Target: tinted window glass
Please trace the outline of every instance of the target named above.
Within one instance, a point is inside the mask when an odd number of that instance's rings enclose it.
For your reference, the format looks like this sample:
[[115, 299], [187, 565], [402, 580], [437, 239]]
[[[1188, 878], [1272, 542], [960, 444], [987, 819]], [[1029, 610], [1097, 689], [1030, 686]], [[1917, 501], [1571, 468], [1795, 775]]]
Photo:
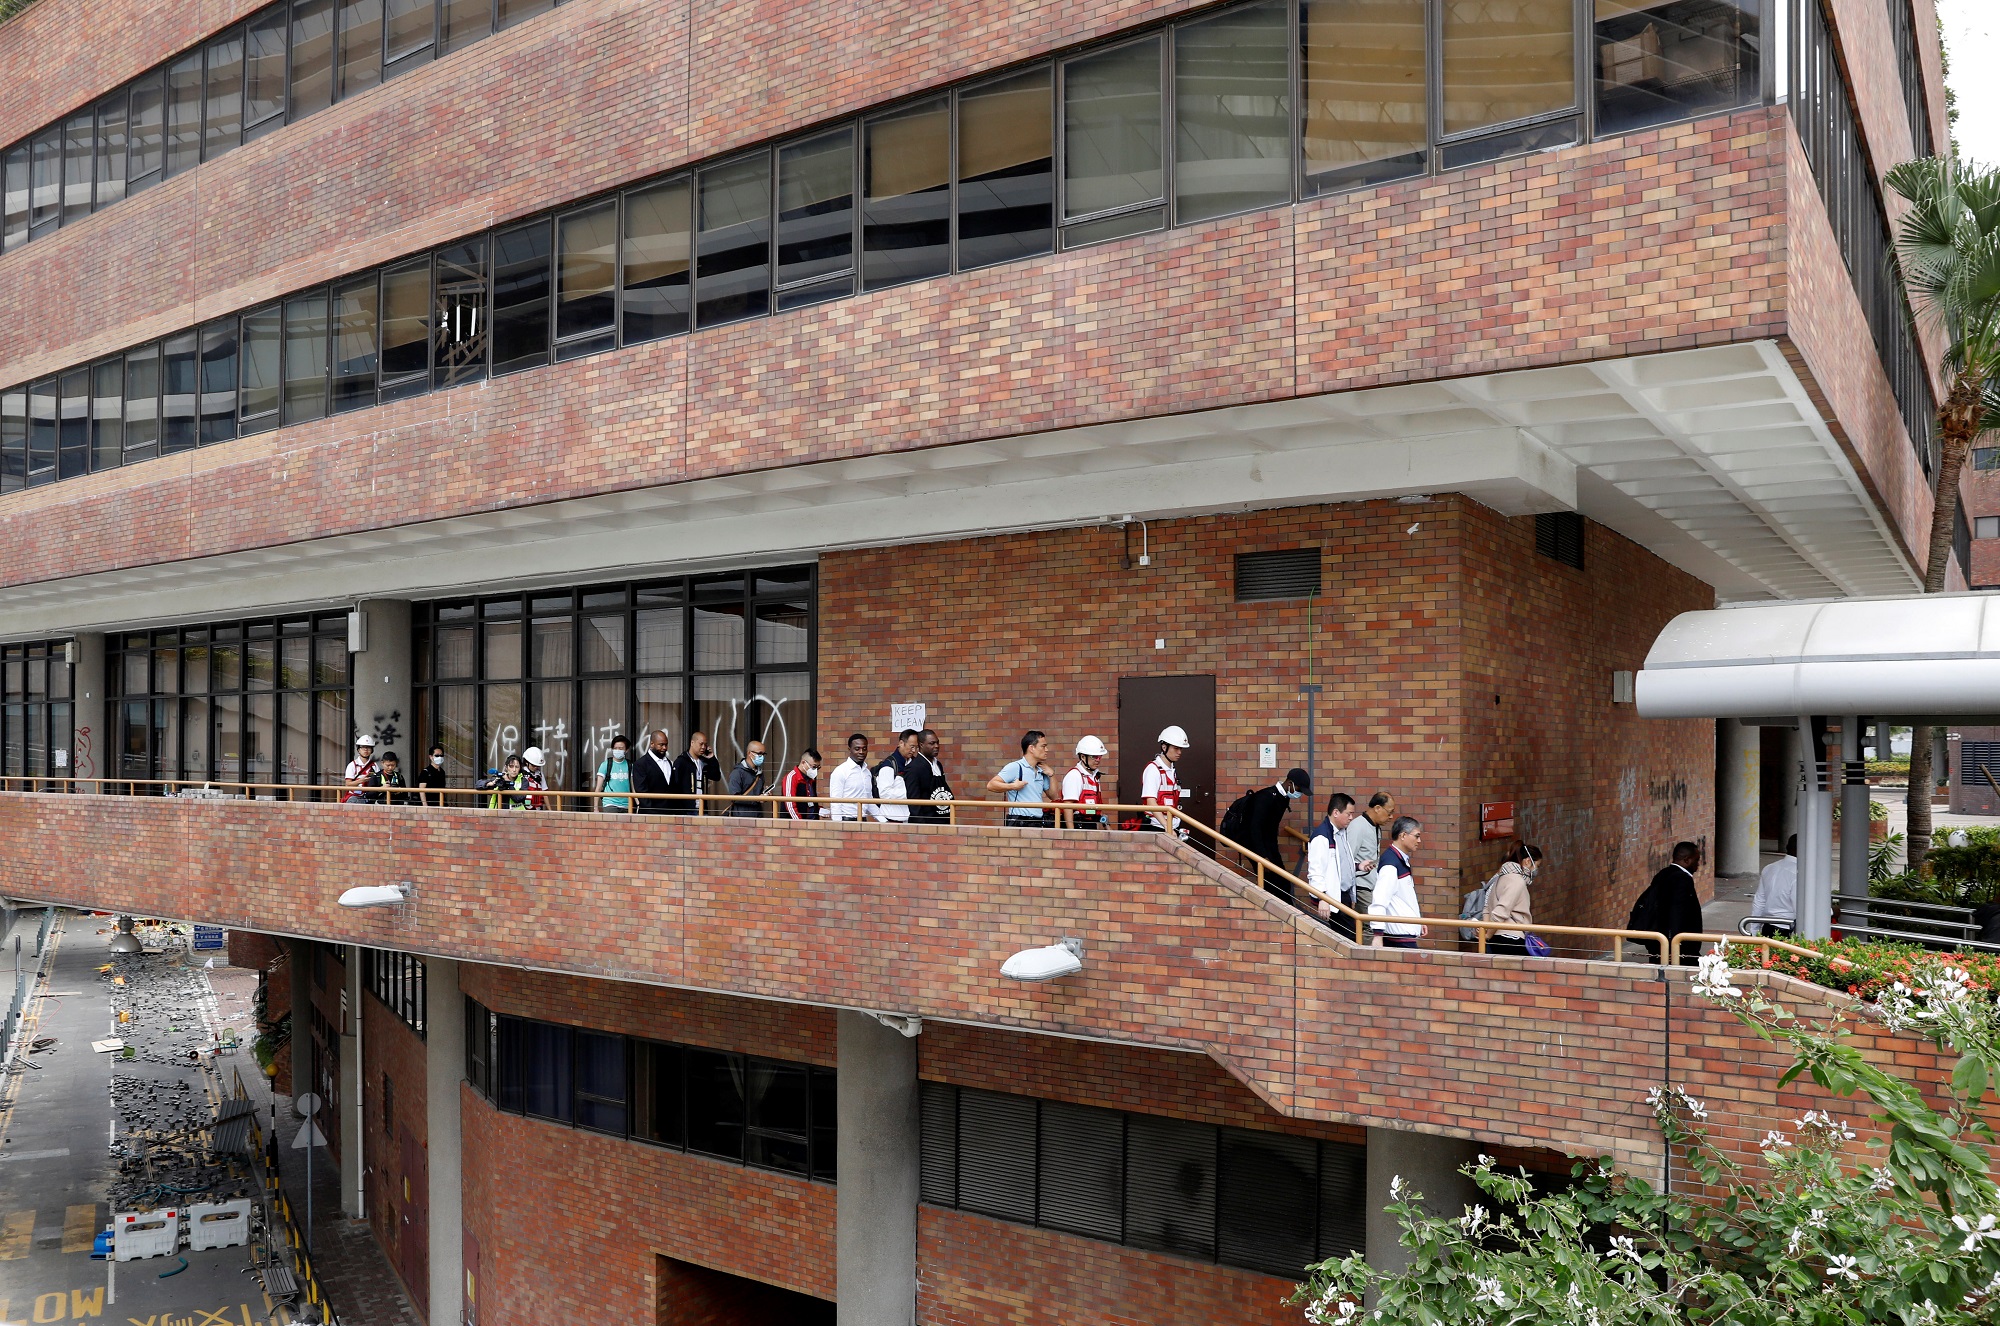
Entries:
[[24, 386], [0, 392], [0, 492], [13, 492], [25, 487], [27, 465], [27, 392]]
[[509, 26], [546, 11], [552, 7], [553, 0], [498, 0], [499, 22], [501, 27]]
[[1570, 0], [1514, 0], [1502, 5], [1488, 0], [1441, 0], [1443, 130], [1447, 136], [1567, 108], [1576, 103], [1574, 67], [1574, 7]]
[[338, 13], [339, 73], [339, 96], [346, 98], [380, 82], [383, 51], [383, 15], [382, 0], [341, 0]]
[[442, 42], [444, 51], [455, 50], [492, 32], [492, 0], [443, 0], [442, 12], [443, 26]]
[[71, 117], [66, 124], [64, 134], [63, 207], [65, 219], [72, 220], [89, 214], [93, 206], [93, 176], [95, 152], [95, 113], [88, 110]]
[[481, 239], [439, 249], [434, 266], [433, 378], [439, 389], [485, 376], [487, 348], [485, 241]]
[[679, 1047], [637, 1040], [634, 1044], [633, 1102], [632, 1135], [659, 1144], [678, 1148], [684, 1145], [682, 1055]]
[[1304, 0], [1301, 10], [1305, 190], [1311, 195], [1424, 172], [1428, 124], [1425, 41], [1425, 0]]
[[29, 392], [28, 484], [51, 482], [55, 473], [58, 405], [57, 384], [53, 378], [32, 384]]
[[97, 115], [97, 159], [95, 169], [95, 205], [100, 208], [124, 198], [127, 164], [127, 97], [122, 90], [99, 103]]
[[811, 1074], [812, 1108], [812, 1177], [824, 1181], [837, 1181], [837, 1124], [838, 1114], [836, 1073], [816, 1067]]
[[249, 432], [276, 426], [279, 418], [282, 388], [282, 328], [280, 307], [272, 307], [243, 316], [240, 367], [240, 415], [242, 431]]
[[687, 1149], [740, 1162], [743, 1158], [744, 1095], [743, 1060], [738, 1056], [710, 1051], [684, 1050]]
[[749, 1059], [745, 1069], [748, 1121], [745, 1154], [747, 1164], [805, 1176], [809, 1163], [810, 1107], [807, 1069], [802, 1065]]
[[[852, 292], [854, 206], [853, 202], [854, 146], [851, 126], [778, 148], [777, 276], [780, 308], [795, 307]], [[798, 288], [808, 282], [814, 283], [810, 289]]]
[[1256, 1268], [1278, 1276], [1301, 1278], [1307, 1265], [1316, 1259], [1318, 1198], [1317, 1143], [1307, 1139], [1227, 1128], [1221, 1131], [1218, 1259], [1227, 1264]]
[[434, 43], [436, 14], [435, 0], [387, 0], [385, 19], [386, 23], [386, 43], [385, 58], [393, 73], [422, 62], [428, 55]]
[[238, 320], [231, 316], [202, 328], [199, 371], [200, 383], [200, 442], [204, 445], [236, 437]]
[[162, 365], [161, 454], [169, 454], [190, 449], [197, 443], [197, 380], [198, 336], [191, 332], [167, 339], [164, 345]]
[[28, 235], [30, 188], [30, 146], [20, 143], [6, 154], [4, 188], [4, 246], [10, 249], [26, 241]]
[[1269, 0], [1174, 29], [1176, 125], [1176, 219], [1185, 222], [1288, 202], [1291, 196], [1293, 165], [1291, 126], [1288, 0]]
[[130, 93], [128, 192], [136, 192], [158, 181], [164, 159], [165, 127], [165, 71], [156, 71], [135, 81]]
[[547, 1023], [523, 1022], [521, 1036], [521, 1108], [526, 1114], [564, 1122], [570, 1121], [572, 1102], [572, 1040], [570, 1028]]
[[624, 1037], [579, 1030], [575, 1034], [576, 1096], [576, 1122], [579, 1126], [620, 1135], [626, 1133], [626, 1043]]
[[864, 123], [863, 154], [863, 286], [872, 289], [946, 273], [950, 266], [950, 111], [948, 99], [940, 97]]
[[90, 411], [90, 373], [88, 369], [79, 369], [63, 376], [59, 384], [58, 467], [57, 476], [64, 479], [80, 476], [88, 472], [90, 455], [89, 415]]
[[129, 464], [149, 459], [158, 454], [159, 424], [160, 364], [158, 346], [145, 346], [127, 353], [125, 365], [124, 463]]
[[1607, 136], [1756, 101], [1760, 95], [1759, 20], [1755, 4], [1689, 0], [1596, 0], [1594, 37], [1597, 54], [1598, 135]]
[[966, 270], [1051, 251], [1053, 241], [1053, 112], [1050, 69], [1045, 66], [959, 94], [957, 264]]
[[202, 141], [202, 102], [204, 90], [202, 52], [196, 51], [173, 63], [167, 71], [167, 129], [165, 169], [169, 176], [193, 167], [200, 161]]
[[1217, 1130], [1210, 1125], [1137, 1114], [1128, 1117], [1128, 1168], [1126, 1176], [1126, 1242], [1136, 1246], [1206, 1260], [1215, 1256]]
[[544, 220], [498, 233], [494, 241], [493, 278], [493, 371], [496, 375], [548, 363], [551, 281], [551, 223]]
[[519, 1111], [521, 1107], [521, 1075], [523, 1048], [523, 1022], [518, 1018], [498, 1017], [495, 1032], [495, 1050], [493, 1067], [495, 1104], [504, 1110]]
[[340, 283], [333, 291], [333, 315], [334, 357], [331, 410], [335, 413], [371, 406], [375, 403], [377, 363], [378, 309], [378, 278], [372, 274]]
[[609, 347], [612, 338], [616, 299], [617, 249], [617, 204], [608, 202], [566, 215], [558, 221], [558, 270], [556, 338], [565, 344], [563, 356]]
[[247, 130], [281, 123], [286, 104], [287, 57], [286, 48], [288, 13], [285, 5], [279, 4], [252, 19], [246, 27], [246, 76], [244, 98], [244, 122]]
[[244, 41], [241, 31], [233, 31], [208, 45], [207, 58], [203, 158], [211, 159], [240, 144], [242, 134]]
[[770, 309], [770, 187], [768, 154], [761, 153], [700, 172], [697, 189], [697, 324], [708, 326], [765, 314]]
[[1084, 237], [1093, 241], [1156, 227], [1164, 222], [1164, 209], [1145, 207], [1161, 200], [1163, 179], [1160, 76], [1160, 39], [1154, 37], [1066, 62], [1064, 66], [1065, 222], [1122, 211], [1126, 219], [1116, 225], [1093, 227]]
[[394, 399], [425, 390], [429, 379], [431, 280], [429, 259], [424, 258], [386, 270], [382, 277], [380, 387], [382, 399]]
[[629, 192], [624, 199], [622, 267], [622, 336], [627, 344], [688, 331], [690, 318], [690, 186], [684, 179]]
[[124, 398], [124, 359], [116, 358], [99, 364], [94, 369], [92, 412], [92, 469], [99, 470], [114, 468], [122, 463]]
[[284, 306], [284, 397], [283, 421], [287, 424], [319, 418], [326, 414], [328, 342], [328, 300], [322, 293], [287, 300]]
[[334, 90], [334, 0], [294, 0], [292, 11], [288, 118], [295, 121], [331, 104]]
[[62, 135], [59, 127], [51, 126], [35, 137], [32, 144], [32, 173], [30, 227], [38, 234], [59, 224], [61, 199], [62, 165]]

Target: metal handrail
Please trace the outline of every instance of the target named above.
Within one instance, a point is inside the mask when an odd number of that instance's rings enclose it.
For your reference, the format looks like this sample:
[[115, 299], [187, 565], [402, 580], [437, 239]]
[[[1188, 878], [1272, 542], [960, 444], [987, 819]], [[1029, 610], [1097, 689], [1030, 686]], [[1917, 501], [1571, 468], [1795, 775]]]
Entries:
[[1722, 952], [1733, 944], [1780, 950], [1799, 956], [1817, 960], [1823, 960], [1840, 969], [1855, 966], [1850, 960], [1829, 955], [1769, 936], [1733, 935], [1717, 932], [1680, 932], [1673, 937], [1671, 952], [1678, 953], [1683, 943], [1715, 943]]
[[[767, 807], [771, 818], [783, 818], [785, 805], [858, 808], [876, 806], [944, 808], [947, 824], [958, 825], [960, 810], [1048, 811], [1059, 826], [1073, 826], [1076, 819], [1135, 816], [1156, 825], [1164, 816], [1180, 838], [1201, 837], [1207, 844], [1207, 854], [1219, 860], [1224, 849], [1244, 860], [1243, 874], [1267, 889], [1277, 881], [1322, 905], [1329, 917], [1336, 912], [1350, 919], [1359, 937], [1362, 926], [1405, 925], [1476, 930], [1476, 953], [1485, 954], [1490, 935], [1501, 930], [1541, 936], [1580, 936], [1611, 942], [1612, 961], [1622, 960], [1618, 945], [1625, 940], [1666, 944], [1663, 932], [1440, 917], [1365, 914], [1319, 891], [1304, 879], [1254, 853], [1179, 808], [1149, 804], [1097, 804], [971, 800], [938, 801], [888, 798], [797, 797], [780, 794], [682, 793], [444, 788], [355, 788], [345, 784], [265, 783], [225, 780], [97, 778], [49, 778], [0, 775], [0, 792], [42, 792], [52, 783], [88, 795], [137, 794], [140, 788], [161, 788], [163, 797], [188, 792], [284, 793], [287, 801], [306, 793], [313, 804], [343, 803], [397, 810], [439, 809], [486, 810], [503, 814], [532, 813], [533, 808], [462, 804], [465, 800], [536, 799], [560, 808], [566, 803], [592, 804], [607, 799], [687, 805], [691, 813], [727, 817], [732, 807], [748, 803]], [[346, 802], [355, 793], [394, 797], [389, 801]], [[426, 803], [421, 794], [457, 799], [460, 805]], [[825, 822], [876, 823], [867, 817], [836, 821], [823, 814]]]

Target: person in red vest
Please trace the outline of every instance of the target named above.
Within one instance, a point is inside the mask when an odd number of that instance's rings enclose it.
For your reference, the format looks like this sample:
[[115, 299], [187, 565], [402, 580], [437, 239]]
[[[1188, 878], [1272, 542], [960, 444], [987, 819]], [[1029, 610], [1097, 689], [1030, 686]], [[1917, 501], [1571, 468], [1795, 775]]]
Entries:
[[[1142, 803], [1170, 809], [1177, 807], [1183, 792], [1177, 780], [1176, 767], [1191, 742], [1182, 728], [1176, 725], [1163, 729], [1158, 738], [1158, 754], [1145, 768], [1142, 779]], [[1172, 815], [1160, 814], [1151, 816], [1147, 827], [1162, 831], [1175, 831], [1184, 839], [1189, 836]]]
[[1100, 761], [1109, 754], [1105, 742], [1093, 735], [1086, 735], [1077, 742], [1075, 749], [1077, 763], [1064, 776], [1061, 795], [1062, 802], [1086, 808], [1070, 813], [1072, 826], [1077, 828], [1096, 829], [1104, 827], [1103, 816], [1094, 809], [1103, 802], [1100, 778]]

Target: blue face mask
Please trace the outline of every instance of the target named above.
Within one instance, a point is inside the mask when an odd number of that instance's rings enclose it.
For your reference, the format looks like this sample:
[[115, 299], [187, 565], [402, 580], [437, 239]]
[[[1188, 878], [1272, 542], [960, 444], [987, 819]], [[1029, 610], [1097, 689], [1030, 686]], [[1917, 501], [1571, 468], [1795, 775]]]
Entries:
[[751, 755], [751, 764], [753, 768], [761, 768], [765, 761], [765, 756], [761, 753]]
[[1298, 799], [1302, 794], [1295, 790], [1287, 789], [1285, 794], [1288, 799]]

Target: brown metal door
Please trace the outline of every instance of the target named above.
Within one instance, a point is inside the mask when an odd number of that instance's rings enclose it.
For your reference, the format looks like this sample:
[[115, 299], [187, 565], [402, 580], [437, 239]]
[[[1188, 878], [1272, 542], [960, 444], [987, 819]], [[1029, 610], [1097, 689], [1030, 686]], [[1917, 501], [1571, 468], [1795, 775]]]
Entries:
[[399, 1243], [399, 1270], [419, 1313], [428, 1318], [427, 1183], [427, 1154], [405, 1126], [400, 1132], [402, 1201], [397, 1205], [400, 1218]]
[[1119, 683], [1118, 802], [1135, 805], [1141, 797], [1143, 767], [1157, 754], [1157, 733], [1171, 725], [1186, 730], [1192, 743], [1177, 766], [1178, 780], [1185, 793], [1182, 805], [1191, 817], [1210, 826], [1215, 823], [1216, 688], [1214, 675], [1123, 677]]

